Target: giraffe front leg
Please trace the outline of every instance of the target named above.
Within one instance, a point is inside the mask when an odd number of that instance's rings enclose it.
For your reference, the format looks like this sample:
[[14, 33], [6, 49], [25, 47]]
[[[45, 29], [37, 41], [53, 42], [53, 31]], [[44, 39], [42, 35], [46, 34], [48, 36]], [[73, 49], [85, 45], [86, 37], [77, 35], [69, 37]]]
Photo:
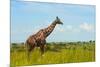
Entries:
[[42, 57], [43, 55], [45, 50], [46, 40], [44, 38], [41, 42], [40, 48], [41, 52]]
[[44, 45], [41, 45], [40, 48], [41, 52], [41, 56], [43, 56], [44, 52]]

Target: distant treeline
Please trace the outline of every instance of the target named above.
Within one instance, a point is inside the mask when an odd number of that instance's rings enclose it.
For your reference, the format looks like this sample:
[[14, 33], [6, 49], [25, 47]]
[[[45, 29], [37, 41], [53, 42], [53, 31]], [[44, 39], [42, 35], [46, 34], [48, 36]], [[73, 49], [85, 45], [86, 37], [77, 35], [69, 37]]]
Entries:
[[[81, 47], [84, 49], [88, 48], [93, 47], [94, 50], [95, 45], [95, 41], [91, 40], [89, 41], [85, 41], [71, 42], [51, 42], [46, 44], [46, 48], [47, 50], [51, 50], [51, 48], [56, 49], [74, 49], [80, 46]], [[25, 46], [24, 43], [11, 43], [10, 47], [11, 45], [10, 49], [11, 47], [11, 51], [14, 50], [21, 50], [21, 51], [25, 50]]]
[[[49, 42], [45, 45], [53, 45], [51, 44], [63, 45], [69, 44], [73, 45], [82, 44], [86, 44], [91, 43], [91, 44], [96, 42], [93, 40], [89, 40], [91, 41], [83, 41], [71, 42]], [[24, 45], [24, 42], [20, 43], [11, 43], [11, 46], [22, 45]]]

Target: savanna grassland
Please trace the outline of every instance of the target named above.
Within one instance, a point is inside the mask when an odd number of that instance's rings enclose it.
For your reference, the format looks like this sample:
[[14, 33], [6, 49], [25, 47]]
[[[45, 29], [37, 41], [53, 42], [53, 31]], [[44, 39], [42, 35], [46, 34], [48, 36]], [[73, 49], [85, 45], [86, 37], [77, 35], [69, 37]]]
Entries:
[[40, 49], [36, 47], [32, 52], [30, 56], [30, 60], [27, 59], [26, 51], [23, 43], [13, 43], [11, 44], [10, 55], [10, 66], [13, 67], [20, 66], [29, 65], [27, 66], [31, 65], [44, 64], [53, 64], [70, 63], [85, 62], [94, 62], [95, 60], [95, 41], [84, 42], [80, 42], [80, 41], [78, 42], [58, 42], [60, 43], [56, 42], [49, 43], [45, 44], [47, 45], [45, 51], [44, 56], [41, 56], [40, 51]]

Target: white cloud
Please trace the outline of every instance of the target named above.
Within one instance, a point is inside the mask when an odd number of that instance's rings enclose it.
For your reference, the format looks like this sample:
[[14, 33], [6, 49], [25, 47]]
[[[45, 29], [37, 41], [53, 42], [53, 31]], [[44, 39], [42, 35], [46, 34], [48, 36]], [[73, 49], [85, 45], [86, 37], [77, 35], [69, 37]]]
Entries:
[[82, 23], [81, 25], [80, 23], [80, 27], [79, 25], [80, 29], [86, 30], [84, 31], [90, 32], [94, 30], [94, 26], [91, 24], [86, 23]]
[[64, 32], [66, 31], [62, 28], [58, 28], [60, 32]]
[[86, 23], [83, 23], [79, 25], [76, 26], [72, 25], [68, 25], [61, 27], [63, 26], [57, 26], [56, 32], [57, 31], [68, 33], [78, 33], [82, 31], [90, 32], [94, 32], [95, 30], [95, 29], [94, 25], [90, 24], [85, 22]]
[[72, 25], [68, 25], [66, 27], [68, 30], [72, 30], [73, 29]]
[[72, 25], [60, 26], [57, 25], [57, 27], [56, 31], [58, 31], [68, 33], [76, 33], [80, 32], [80, 29], [76, 28], [78, 27], [75, 27]]
[[80, 31], [80, 29], [76, 28], [75, 29], [74, 27], [73, 32], [75, 32], [79, 33]]
[[[69, 34], [74, 33], [79, 33], [84, 30], [84, 31], [91, 32], [95, 30], [93, 25], [91, 24], [85, 23], [81, 23], [83, 24], [77, 25], [77, 27], [73, 25], [67, 25], [63, 26], [61, 25], [57, 25], [55, 29], [54, 28], [55, 32], [53, 33], [57, 34], [55, 33], [61, 32]], [[48, 25], [46, 24], [44, 25], [40, 25], [33, 27], [32, 31], [31, 29], [32, 32], [30, 33], [35, 33], [39, 31], [40, 29], [44, 29], [44, 28], [48, 27], [49, 23]]]
[[72, 25], [67, 25], [65, 29], [66, 29], [67, 32], [76, 33], [80, 32], [80, 29]]
[[64, 28], [59, 26], [60, 25], [56, 25], [56, 30], [55, 28], [56, 31], [65, 32], [65, 29]]

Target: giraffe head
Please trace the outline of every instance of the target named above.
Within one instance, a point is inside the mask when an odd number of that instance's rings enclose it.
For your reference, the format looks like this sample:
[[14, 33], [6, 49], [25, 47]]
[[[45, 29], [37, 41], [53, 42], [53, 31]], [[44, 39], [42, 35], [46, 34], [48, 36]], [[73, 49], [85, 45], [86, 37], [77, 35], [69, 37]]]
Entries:
[[58, 17], [57, 15], [55, 22], [57, 23], [55, 24], [63, 24]]

